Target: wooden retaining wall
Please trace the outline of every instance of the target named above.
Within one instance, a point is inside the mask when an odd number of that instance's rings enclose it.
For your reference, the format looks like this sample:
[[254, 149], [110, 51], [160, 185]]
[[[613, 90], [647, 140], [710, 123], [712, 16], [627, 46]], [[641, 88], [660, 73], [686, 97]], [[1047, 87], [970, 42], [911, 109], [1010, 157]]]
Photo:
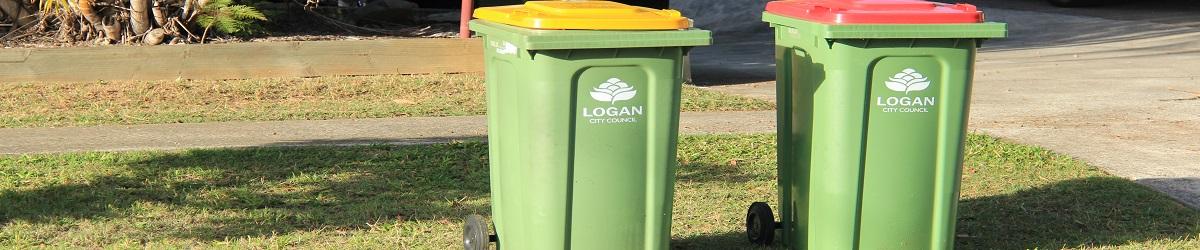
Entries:
[[385, 39], [381, 40], [272, 42], [195, 45], [121, 46], [76, 48], [16, 48], [0, 49], [0, 82], [92, 81], [165, 80], [187, 79], [206, 80], [280, 77], [303, 77], [322, 76], [478, 72], [483, 71], [482, 44], [478, 39]]

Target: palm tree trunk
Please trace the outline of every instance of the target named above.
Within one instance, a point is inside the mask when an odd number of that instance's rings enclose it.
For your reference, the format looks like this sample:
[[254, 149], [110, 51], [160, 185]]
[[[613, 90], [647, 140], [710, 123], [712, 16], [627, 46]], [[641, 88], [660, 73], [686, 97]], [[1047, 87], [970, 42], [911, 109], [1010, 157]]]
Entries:
[[166, 3], [160, 0], [156, 0], [153, 5], [152, 12], [153, 17], [158, 27], [167, 27], [168, 23], [167, 10]]
[[150, 7], [151, 5], [150, 0], [130, 0], [130, 23], [132, 28], [131, 32], [135, 35], [140, 35], [149, 30], [152, 26], [150, 15]]

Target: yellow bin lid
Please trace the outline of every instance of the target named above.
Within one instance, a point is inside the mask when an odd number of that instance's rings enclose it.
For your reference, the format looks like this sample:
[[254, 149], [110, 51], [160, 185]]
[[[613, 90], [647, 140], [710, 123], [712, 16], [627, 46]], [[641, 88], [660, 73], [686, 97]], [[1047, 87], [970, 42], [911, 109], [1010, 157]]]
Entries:
[[691, 27], [691, 21], [676, 10], [660, 10], [628, 5], [607, 1], [529, 1], [522, 5], [477, 8], [472, 16], [484, 20], [533, 29], [568, 30], [671, 30], [686, 29]]

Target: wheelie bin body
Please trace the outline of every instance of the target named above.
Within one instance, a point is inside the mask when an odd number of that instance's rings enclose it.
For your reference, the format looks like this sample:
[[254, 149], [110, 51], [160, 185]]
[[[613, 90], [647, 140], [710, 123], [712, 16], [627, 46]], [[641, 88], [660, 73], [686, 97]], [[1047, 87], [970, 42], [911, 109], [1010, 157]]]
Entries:
[[[780, 197], [779, 224], [758, 227], [777, 227], [783, 244], [794, 249], [952, 249], [953, 245], [964, 136], [976, 49], [984, 39], [1005, 37], [1006, 24], [984, 22], [982, 13], [972, 5], [900, 0], [798, 0], [770, 2], [762, 19], [774, 28], [777, 61], [778, 189]], [[751, 240], [763, 243], [763, 237], [773, 237], [775, 230], [752, 232], [755, 217], [770, 212], [769, 207], [756, 213], [753, 205], [746, 221]]]
[[521, 5], [477, 9], [469, 27], [484, 39], [488, 111], [491, 205], [497, 243], [506, 249], [666, 249], [669, 243], [683, 57], [691, 47], [711, 44], [710, 32], [691, 28], [691, 21], [672, 10], [656, 10], [603, 1], [531, 1]]

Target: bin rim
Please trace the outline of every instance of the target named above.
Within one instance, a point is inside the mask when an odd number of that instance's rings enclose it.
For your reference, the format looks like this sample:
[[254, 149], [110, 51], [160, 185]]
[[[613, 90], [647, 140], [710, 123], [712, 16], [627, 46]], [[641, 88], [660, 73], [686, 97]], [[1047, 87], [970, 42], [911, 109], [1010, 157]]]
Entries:
[[974, 38], [979, 39], [1007, 37], [1007, 24], [998, 22], [962, 23], [934, 24], [829, 24], [793, 18], [764, 11], [762, 20], [777, 28], [784, 27], [795, 29], [800, 32], [808, 32], [825, 39], [910, 39], [933, 38], [956, 38], [969, 39]]
[[712, 36], [710, 31], [693, 28], [681, 30], [640, 30], [636, 31], [614, 30], [542, 30], [519, 27], [480, 19], [470, 21], [469, 26], [471, 30], [491, 39], [495, 38], [504, 40], [521, 49], [528, 50], [598, 49], [615, 48], [679, 47], [707, 46], [712, 44]]
[[525, 28], [553, 30], [675, 30], [691, 28], [693, 22], [678, 11], [669, 9], [661, 10], [624, 4], [610, 1], [528, 1], [523, 4], [480, 8], [476, 9], [472, 16], [476, 18]]
[[832, 24], [923, 24], [946, 23], [978, 23], [984, 21], [984, 15], [976, 6], [969, 4], [952, 4], [919, 0], [782, 0], [769, 2], [766, 6], [766, 10], [771, 13], [799, 19]]

